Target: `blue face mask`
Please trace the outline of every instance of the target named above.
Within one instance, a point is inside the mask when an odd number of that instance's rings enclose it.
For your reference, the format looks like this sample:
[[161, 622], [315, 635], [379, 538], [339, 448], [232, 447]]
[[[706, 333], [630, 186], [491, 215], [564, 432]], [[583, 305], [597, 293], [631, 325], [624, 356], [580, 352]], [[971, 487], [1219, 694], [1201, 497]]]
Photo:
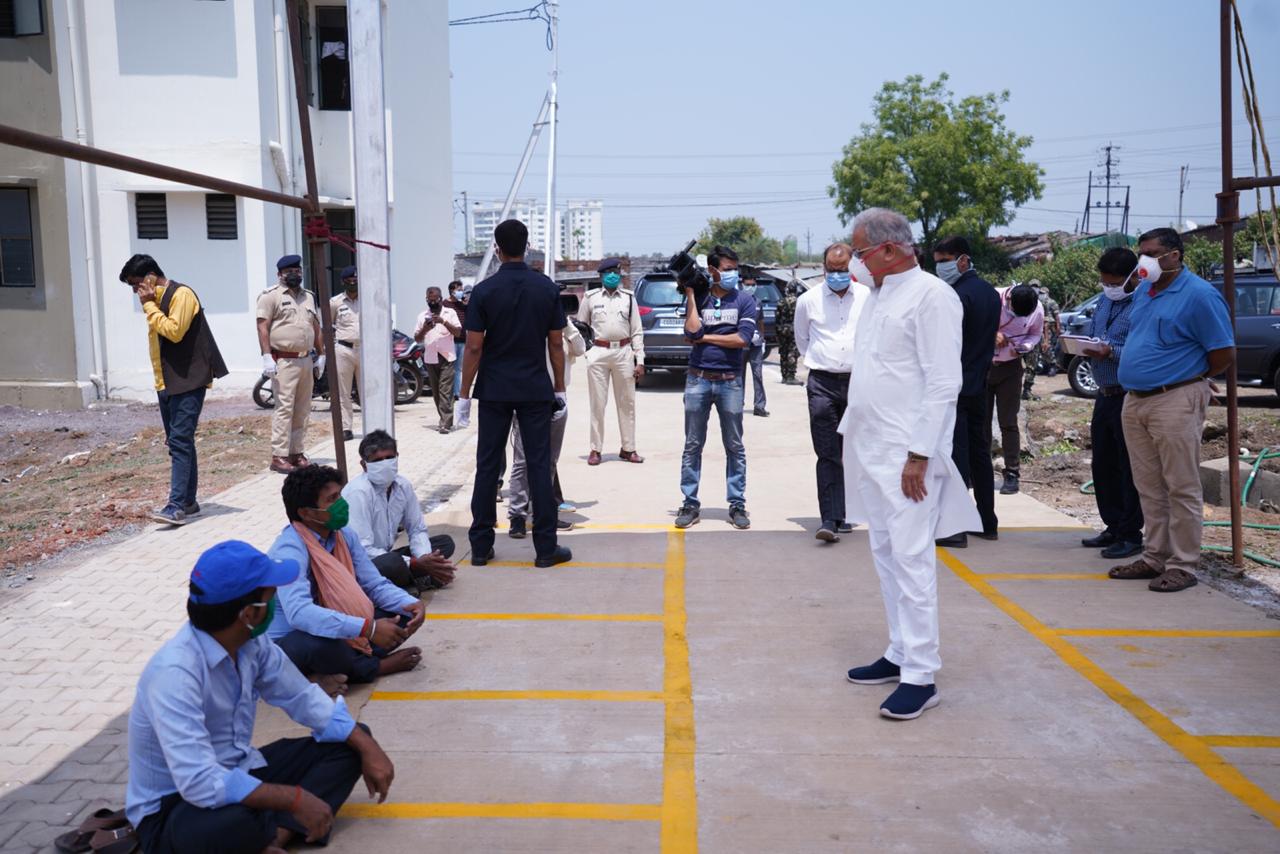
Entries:
[[846, 271], [838, 271], [834, 272], [827, 272], [825, 275], [826, 284], [833, 292], [842, 292], [848, 289], [851, 283], [851, 274]]
[[617, 288], [621, 282], [621, 275], [616, 272], [606, 272], [602, 278], [602, 283], [604, 287], [612, 290]]
[[721, 271], [720, 276], [719, 284], [721, 288], [727, 291], [732, 291], [737, 289], [740, 279], [740, 274], [736, 269]]
[[962, 274], [958, 267], [958, 259], [948, 261], [939, 261], [936, 265], [936, 272], [937, 276], [948, 284], [953, 285], [959, 279]]

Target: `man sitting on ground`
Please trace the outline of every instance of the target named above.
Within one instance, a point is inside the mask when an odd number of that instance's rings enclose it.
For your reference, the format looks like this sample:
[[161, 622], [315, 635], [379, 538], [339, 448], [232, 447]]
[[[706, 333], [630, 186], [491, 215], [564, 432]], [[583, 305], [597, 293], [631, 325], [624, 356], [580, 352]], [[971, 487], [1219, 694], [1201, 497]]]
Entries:
[[[275, 589], [296, 579], [299, 565], [289, 560], [272, 560], [246, 543], [227, 540], [202, 553], [190, 575], [189, 622], [154, 655], [142, 673], [129, 720], [129, 774], [125, 811], [143, 852], [279, 852], [298, 838], [326, 845], [335, 815], [362, 774], [370, 794], [384, 801], [395, 773], [393, 765], [366, 727], [356, 725], [341, 698], [330, 700], [318, 686], [308, 683], [277, 646], [261, 636], [273, 619]], [[311, 728], [314, 736], [276, 741], [257, 751], [251, 744], [258, 698], [285, 710], [295, 722]]]
[[421, 626], [426, 612], [423, 603], [384, 578], [370, 560], [354, 531], [347, 529], [349, 506], [341, 494], [343, 476], [332, 467], [312, 465], [297, 469], [287, 477], [281, 490], [289, 522], [270, 549], [272, 558], [293, 560], [302, 568], [296, 580], [277, 591], [281, 612], [268, 633], [306, 676], [338, 676], [339, 682], [366, 683], [380, 676], [414, 669], [422, 657], [420, 648], [396, 649]]
[[[442, 588], [452, 582], [456, 568], [449, 560], [455, 550], [455, 543], [449, 535], [430, 536], [420, 505], [411, 482], [398, 474], [398, 447], [395, 439], [384, 430], [373, 430], [360, 442], [359, 451], [363, 473], [343, 487], [342, 494], [350, 506], [349, 528], [359, 537], [360, 543], [375, 566], [384, 576], [402, 588]], [[408, 534], [408, 545], [395, 549], [395, 541], [401, 527]]]

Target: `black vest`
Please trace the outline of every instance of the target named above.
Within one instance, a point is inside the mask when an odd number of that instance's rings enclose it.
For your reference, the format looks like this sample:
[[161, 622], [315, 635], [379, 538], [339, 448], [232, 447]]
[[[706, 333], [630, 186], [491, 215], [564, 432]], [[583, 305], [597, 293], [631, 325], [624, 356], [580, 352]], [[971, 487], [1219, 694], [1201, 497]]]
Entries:
[[[202, 305], [194, 316], [187, 332], [179, 342], [172, 342], [163, 336], [158, 336], [161, 367], [166, 393], [179, 394], [209, 385], [213, 379], [228, 375], [228, 371], [206, 322]], [[159, 302], [159, 309], [167, 316], [173, 296], [178, 288], [189, 286], [170, 280], [165, 293]]]

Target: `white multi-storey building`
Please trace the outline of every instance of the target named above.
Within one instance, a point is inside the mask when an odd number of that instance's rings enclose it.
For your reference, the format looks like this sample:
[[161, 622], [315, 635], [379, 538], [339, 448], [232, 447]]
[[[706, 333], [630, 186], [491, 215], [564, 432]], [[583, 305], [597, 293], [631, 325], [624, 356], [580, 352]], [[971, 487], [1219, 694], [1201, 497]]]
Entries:
[[[275, 281], [275, 259], [290, 252], [307, 256], [300, 211], [12, 148], [0, 148], [0, 402], [39, 407], [76, 407], [103, 395], [146, 398], [153, 394], [145, 323], [137, 300], [117, 278], [123, 264], [134, 252], [153, 255], [167, 274], [196, 288], [231, 375], [217, 387], [250, 386], [260, 371], [254, 315], [257, 296]], [[15, 27], [0, 19], [0, 60], [7, 97], [0, 98], [0, 122], [165, 164], [298, 196], [306, 192], [284, 0], [13, 0]], [[451, 276], [451, 180], [448, 12], [445, 3], [392, 0], [384, 4], [384, 69], [387, 112], [392, 302], [397, 328], [409, 326], [420, 309], [425, 282], [445, 284]], [[354, 223], [351, 98], [348, 74], [346, 9], [342, 0], [301, 0], [300, 13], [320, 197], [332, 230], [350, 235]], [[328, 260], [332, 275], [353, 258], [335, 243]]]
[[[559, 257], [574, 260], [602, 258], [603, 252], [603, 203], [599, 201], [568, 202], [565, 210], [556, 212], [555, 223], [559, 241], [556, 251]], [[501, 220], [502, 203], [472, 202], [470, 212], [471, 245], [466, 247], [469, 252], [482, 252], [492, 243], [494, 230]], [[547, 232], [546, 204], [530, 199], [516, 199], [507, 218], [522, 220], [528, 228], [530, 246], [540, 250], [544, 249]]]
[[603, 229], [603, 202], [597, 201], [569, 202], [565, 211], [557, 213], [559, 232], [559, 250], [561, 257], [571, 260], [602, 259], [604, 252]]
[[[472, 243], [466, 250], [482, 252], [492, 243], [494, 230], [501, 221], [502, 203], [492, 203], [472, 202], [470, 211]], [[531, 199], [518, 199], [513, 202], [512, 208], [507, 218], [516, 219], [524, 223], [529, 230], [529, 241], [532, 248], [542, 249], [546, 238], [546, 228], [545, 205]]]

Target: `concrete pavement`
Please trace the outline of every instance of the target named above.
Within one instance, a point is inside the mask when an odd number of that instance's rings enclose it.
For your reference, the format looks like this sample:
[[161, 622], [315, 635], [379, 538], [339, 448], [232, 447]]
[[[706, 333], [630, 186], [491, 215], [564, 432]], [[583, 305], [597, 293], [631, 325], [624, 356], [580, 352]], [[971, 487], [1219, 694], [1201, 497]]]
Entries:
[[[656, 376], [638, 398], [640, 466], [616, 460], [616, 423], [610, 423], [605, 465], [589, 468], [583, 367], [577, 369], [561, 478], [584, 526], [562, 539], [575, 551], [575, 563], [550, 570], [532, 569], [532, 544], [500, 535], [493, 565], [462, 569], [454, 586], [433, 596], [426, 626], [413, 640], [425, 649], [423, 667], [377, 684], [360, 713], [398, 764], [389, 804], [371, 805], [359, 787], [339, 821], [331, 849], [355, 852], [391, 845], [449, 851], [832, 851], [939, 849], [949, 851], [1273, 851], [1280, 847], [1280, 623], [1203, 586], [1171, 596], [1100, 578], [1109, 565], [1081, 547], [1073, 522], [1025, 496], [1000, 497], [1001, 540], [943, 554], [939, 569], [944, 669], [938, 678], [942, 704], [916, 722], [888, 723], [875, 713], [888, 688], [848, 685], [843, 671], [880, 655], [886, 642], [882, 606], [863, 532], [826, 546], [811, 538], [817, 522], [804, 390], [782, 385], [768, 366], [771, 419], [746, 416], [751, 531], [730, 529], [723, 500], [723, 459], [714, 427], [703, 464], [703, 522], [686, 532], [673, 531], [682, 431], [680, 382]], [[184, 577], [199, 549], [232, 535], [266, 546], [283, 523], [276, 477], [263, 476], [216, 498], [227, 512], [176, 532], [151, 531], [0, 604], [0, 670], [6, 685], [0, 708], [0, 846], [37, 849], [103, 799], [119, 801], [125, 772], [122, 723], [141, 664], [181, 622]], [[427, 407], [401, 409], [402, 470], [443, 497], [467, 480], [475, 430], [442, 438], [423, 429]], [[464, 534], [469, 488], [429, 515], [433, 530]], [[265, 714], [259, 740], [291, 729]]]

